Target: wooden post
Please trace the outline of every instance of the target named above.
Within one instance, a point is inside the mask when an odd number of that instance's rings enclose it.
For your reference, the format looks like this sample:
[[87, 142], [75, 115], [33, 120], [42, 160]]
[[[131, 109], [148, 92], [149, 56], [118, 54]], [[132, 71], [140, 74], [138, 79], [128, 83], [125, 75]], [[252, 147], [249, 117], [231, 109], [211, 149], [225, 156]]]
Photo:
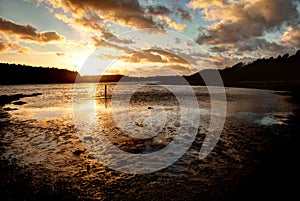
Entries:
[[104, 94], [106, 100], [107, 97], [107, 85], [105, 85]]

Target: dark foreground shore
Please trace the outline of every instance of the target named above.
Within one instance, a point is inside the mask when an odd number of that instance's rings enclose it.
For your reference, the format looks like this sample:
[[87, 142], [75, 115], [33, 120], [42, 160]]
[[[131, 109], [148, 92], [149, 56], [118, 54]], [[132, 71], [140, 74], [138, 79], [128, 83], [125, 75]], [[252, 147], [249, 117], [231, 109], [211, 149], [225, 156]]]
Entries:
[[[36, 124], [37, 128], [46, 133], [49, 138], [56, 137], [61, 140], [60, 150], [54, 149], [57, 158], [49, 158], [54, 167], [58, 164], [64, 164], [65, 168], [51, 168], [51, 164], [37, 163], [22, 164], [18, 159], [11, 157], [7, 151], [9, 147], [13, 146], [14, 142], [23, 139], [32, 129], [32, 121], [20, 121], [10, 118], [8, 113], [0, 106], [1, 113], [0, 140], [0, 151], [1, 155], [0, 166], [0, 188], [1, 200], [270, 200], [275, 199], [291, 200], [298, 195], [298, 188], [296, 184], [300, 181], [299, 164], [297, 160], [300, 153], [300, 110], [295, 110], [282, 125], [264, 126], [242, 122], [238, 122], [233, 118], [227, 118], [221, 138], [214, 150], [208, 157], [201, 161], [196, 159], [185, 164], [186, 154], [177, 162], [171, 166], [155, 173], [140, 175], [128, 175], [108, 169], [101, 164], [94, 161], [85, 150], [81, 148], [80, 142], [65, 132], [72, 133], [76, 128], [60, 123], [60, 131], [56, 128], [57, 122], [48, 122], [47, 126]], [[204, 136], [200, 133], [190, 149], [199, 150]], [[293, 93], [290, 100], [299, 105], [300, 101], [298, 93]], [[7, 140], [4, 136], [10, 132], [16, 133], [14, 139]], [[182, 166], [182, 173], [171, 171], [178, 166]], [[6, 103], [18, 100], [7, 98]], [[224, 150], [228, 151], [232, 154], [226, 154]]]
[[[285, 200], [291, 200], [297, 197], [300, 178], [300, 164], [296, 161], [300, 153], [300, 110], [295, 110], [294, 115], [290, 116], [284, 129], [278, 128], [278, 131], [264, 131], [261, 133], [267, 135], [266, 139], [270, 144], [263, 148], [263, 149], [259, 154], [259, 158], [258, 163], [253, 172], [249, 176], [247, 180], [243, 181], [230, 200], [274, 200], [278, 199]], [[277, 135], [270, 138], [267, 136], [275, 132]]]

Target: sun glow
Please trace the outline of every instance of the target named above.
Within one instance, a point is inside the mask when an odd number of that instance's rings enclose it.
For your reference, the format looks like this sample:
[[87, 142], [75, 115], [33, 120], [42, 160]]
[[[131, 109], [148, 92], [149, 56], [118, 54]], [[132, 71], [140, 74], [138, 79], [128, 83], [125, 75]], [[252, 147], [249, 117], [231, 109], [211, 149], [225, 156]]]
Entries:
[[114, 60], [107, 60], [96, 58], [90, 57], [85, 60], [84, 60], [78, 71], [80, 74], [81, 75], [100, 75], [109, 74], [108, 69], [109, 71], [109, 67], [113, 64]]

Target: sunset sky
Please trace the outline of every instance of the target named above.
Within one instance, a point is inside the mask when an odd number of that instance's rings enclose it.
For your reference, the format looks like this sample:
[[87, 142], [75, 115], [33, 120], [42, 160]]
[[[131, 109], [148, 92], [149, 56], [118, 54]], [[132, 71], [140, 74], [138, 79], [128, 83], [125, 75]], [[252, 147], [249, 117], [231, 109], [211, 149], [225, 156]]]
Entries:
[[[294, 54], [300, 47], [300, 0], [184, 0], [180, 1], [130, 0], [0, 0], [0, 62], [25, 64], [36, 66], [49, 66], [79, 71], [83, 74], [112, 73], [118, 73], [125, 74], [133, 71], [137, 75], [169, 75], [172, 70], [178, 73], [187, 75], [207, 67], [211, 61], [217, 68], [223, 68], [239, 62], [248, 62], [263, 57], [269, 57], [287, 53]], [[105, 69], [112, 61], [116, 61], [110, 69]], [[82, 70], [81, 68], [88, 58], [87, 64]]]

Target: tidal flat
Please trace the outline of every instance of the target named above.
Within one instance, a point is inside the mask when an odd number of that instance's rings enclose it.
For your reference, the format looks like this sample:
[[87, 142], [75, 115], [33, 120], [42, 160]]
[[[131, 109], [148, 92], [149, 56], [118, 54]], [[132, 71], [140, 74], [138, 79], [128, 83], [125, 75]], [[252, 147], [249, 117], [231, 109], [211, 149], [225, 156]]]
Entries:
[[[162, 86], [143, 86], [131, 99], [130, 104], [131, 118], [140, 129], [148, 126], [150, 112], [161, 106], [166, 110], [165, 121], [159, 131], [156, 140], [139, 140], [128, 138], [114, 120], [110, 109], [111, 101], [103, 99], [102, 88], [86, 83], [80, 85], [80, 89], [96, 94], [84, 98], [81, 108], [73, 108], [73, 84], [0, 86], [3, 103], [0, 109], [0, 148], [1, 152], [0, 175], [1, 196], [6, 200], [165, 200], [246, 200], [279, 198], [290, 199], [297, 193], [297, 187], [293, 183], [299, 181], [299, 166], [296, 161], [300, 150], [299, 126], [300, 112], [297, 96], [265, 90], [226, 88], [227, 106], [226, 121], [218, 143], [210, 154], [201, 161], [198, 156], [203, 143], [211, 117], [210, 108], [210, 97], [205, 87], [192, 87], [199, 102], [201, 121], [196, 137], [186, 153], [170, 166], [155, 172], [144, 174], [127, 174], [110, 168], [97, 159], [97, 154], [102, 145], [96, 136], [102, 133], [117, 147], [132, 154], [147, 154], [155, 152], [167, 146], [173, 139], [180, 127], [177, 98]], [[88, 110], [85, 104], [93, 101], [96, 122], [102, 131], [91, 129], [90, 125], [83, 117]], [[82, 113], [82, 124], [75, 123], [73, 112], [77, 109]], [[84, 141], [93, 141], [91, 145], [94, 149], [89, 148]], [[14, 104], [14, 101], [22, 101], [24, 104]], [[83, 127], [86, 133], [78, 133]], [[185, 133], [182, 137], [187, 138], [190, 133]], [[125, 112], [120, 108], [119, 113]], [[162, 116], [157, 116], [159, 121]], [[139, 132], [133, 129], [132, 132]]]

